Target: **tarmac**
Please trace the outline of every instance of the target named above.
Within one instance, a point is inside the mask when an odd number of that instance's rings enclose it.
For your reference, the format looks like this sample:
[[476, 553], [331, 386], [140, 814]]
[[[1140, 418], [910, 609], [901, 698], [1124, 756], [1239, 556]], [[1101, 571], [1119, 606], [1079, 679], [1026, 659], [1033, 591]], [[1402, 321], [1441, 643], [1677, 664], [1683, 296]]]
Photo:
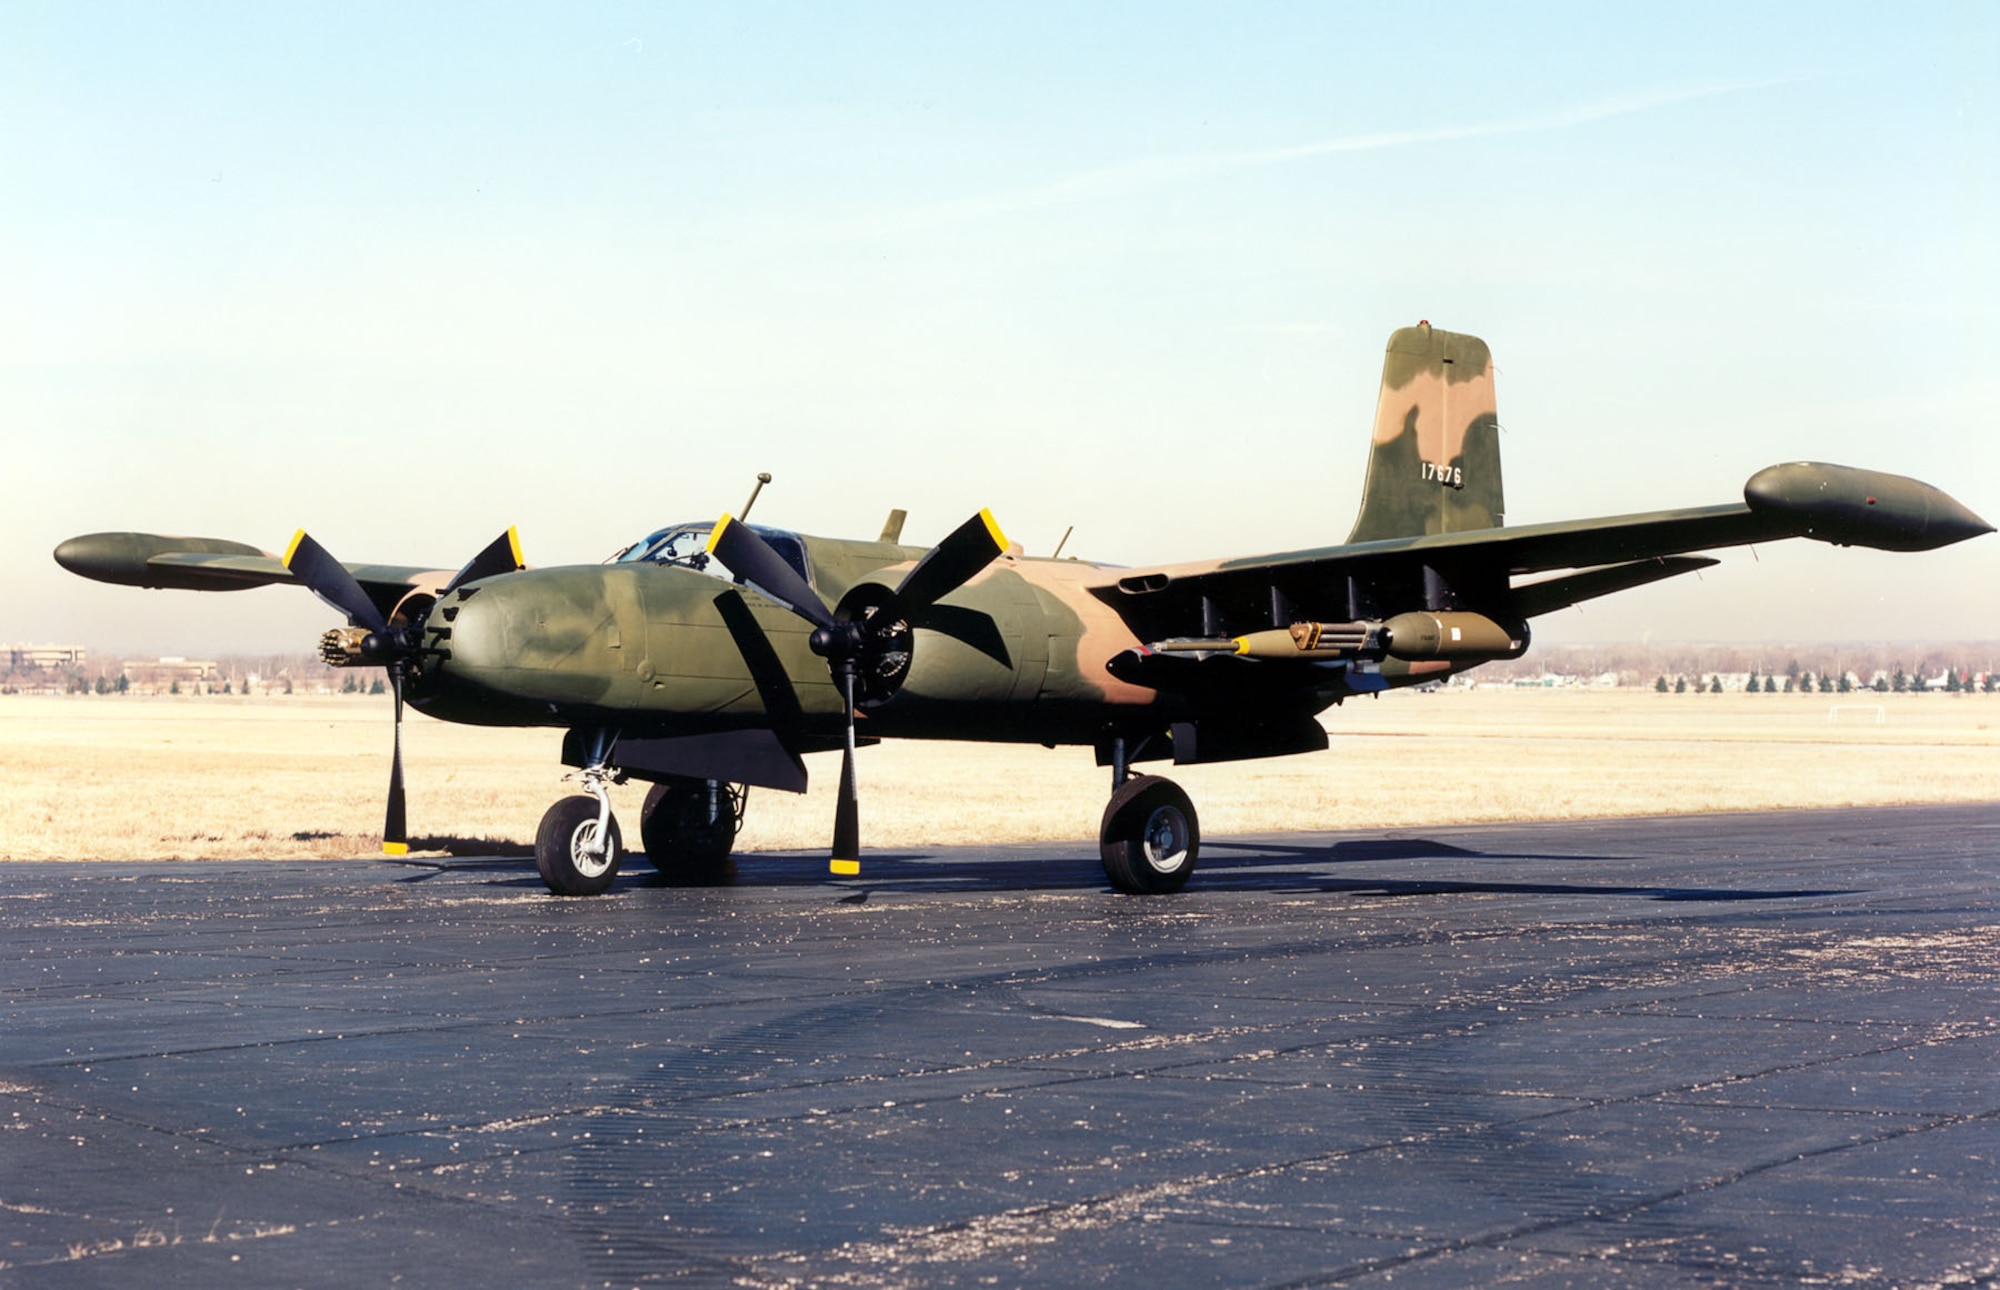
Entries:
[[637, 861], [604, 898], [555, 899], [524, 860], [0, 865], [0, 1283], [9, 1286], [791, 1286], [1952, 1286], [2000, 1284], [2000, 805], [1751, 814], [1210, 839], [1189, 891], [1161, 899], [1111, 894], [1089, 843], [870, 854], [860, 880], [827, 880], [818, 856], [748, 855], [729, 889], [669, 889]]

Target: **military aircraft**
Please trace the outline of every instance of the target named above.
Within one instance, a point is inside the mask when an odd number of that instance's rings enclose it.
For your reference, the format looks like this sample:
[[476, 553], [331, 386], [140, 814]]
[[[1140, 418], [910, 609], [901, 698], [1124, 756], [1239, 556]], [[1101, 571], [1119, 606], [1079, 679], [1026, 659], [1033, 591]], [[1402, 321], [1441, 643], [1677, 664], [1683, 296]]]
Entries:
[[386, 668], [395, 698], [395, 736], [383, 844], [392, 854], [407, 849], [400, 729], [404, 702], [436, 718], [473, 724], [564, 727], [563, 758], [585, 790], [553, 803], [537, 829], [537, 868], [555, 894], [599, 894], [614, 881], [624, 850], [606, 788], [629, 777], [652, 783], [639, 818], [643, 855], [672, 882], [727, 883], [749, 786], [804, 792], [808, 752], [842, 752], [830, 869], [857, 875], [861, 852], [855, 750], [889, 737], [1007, 741], [1091, 747], [1112, 781], [1098, 836], [1110, 885], [1132, 894], [1178, 892], [1196, 868], [1200, 837], [1195, 806], [1172, 780], [1131, 769], [1148, 762], [1208, 763], [1326, 749], [1319, 713], [1351, 697], [1438, 680], [1527, 650], [1534, 617], [1718, 563], [1694, 552], [1793, 537], [1894, 551], [1933, 550], [1992, 530], [1941, 490], [1902, 476], [1806, 461], [1768, 467], [1749, 478], [1741, 502], [1597, 519], [1506, 527], [1492, 363], [1484, 341], [1422, 324], [1390, 336], [1359, 516], [1344, 545], [1139, 569], [1022, 554], [983, 511], [928, 549], [902, 545], [900, 510], [873, 541], [812, 537], [731, 518], [661, 527], [598, 565], [526, 569], [513, 529], [457, 570], [341, 563], [301, 530], [281, 557], [229, 540], [98, 532], [61, 543], [55, 560], [82, 576], [136, 587], [228, 590], [283, 582], [307, 586], [347, 618], [319, 642], [328, 664]]

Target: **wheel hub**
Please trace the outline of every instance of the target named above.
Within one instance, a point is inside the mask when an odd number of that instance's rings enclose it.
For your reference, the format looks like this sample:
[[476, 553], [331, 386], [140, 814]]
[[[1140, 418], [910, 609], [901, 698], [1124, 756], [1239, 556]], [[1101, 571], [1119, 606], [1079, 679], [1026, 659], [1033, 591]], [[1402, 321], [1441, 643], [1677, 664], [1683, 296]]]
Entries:
[[600, 837], [599, 822], [590, 818], [578, 825], [571, 835], [570, 850], [571, 861], [578, 873], [586, 878], [599, 878], [609, 869], [613, 861], [611, 849]]
[[1144, 831], [1142, 849], [1148, 865], [1158, 872], [1168, 875], [1178, 869], [1185, 859], [1189, 835], [1187, 820], [1177, 808], [1167, 805], [1155, 809], [1148, 819]]

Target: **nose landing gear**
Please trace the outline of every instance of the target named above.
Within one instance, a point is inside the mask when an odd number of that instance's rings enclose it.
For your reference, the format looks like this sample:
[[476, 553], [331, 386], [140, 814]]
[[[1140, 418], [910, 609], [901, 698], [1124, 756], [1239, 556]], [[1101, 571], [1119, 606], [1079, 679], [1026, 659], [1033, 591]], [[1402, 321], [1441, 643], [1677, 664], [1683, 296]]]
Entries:
[[[747, 788], [733, 783], [671, 775], [650, 789], [641, 812], [641, 837], [644, 855], [669, 886], [725, 886], [734, 880], [733, 843], [742, 825]], [[575, 776], [585, 792], [558, 800], [542, 817], [536, 840], [537, 868], [552, 894], [567, 896], [599, 895], [613, 884], [623, 859], [623, 839], [609, 802], [608, 786], [625, 781], [625, 771], [608, 764], [615, 739], [604, 732], [590, 732], [586, 764]]]
[[544, 815], [537, 831], [536, 852], [537, 868], [551, 893], [568, 896], [596, 895], [607, 889], [615, 879], [622, 857], [620, 831], [611, 809], [607, 786], [620, 781], [623, 774], [607, 764], [614, 739], [601, 735], [593, 739], [589, 764], [576, 774], [586, 792], [559, 799]]
[[557, 801], [543, 816], [537, 833], [536, 850], [537, 867], [548, 889], [558, 895], [572, 896], [595, 895], [607, 889], [615, 878], [623, 856], [619, 826], [607, 806], [591, 795], [573, 795]]

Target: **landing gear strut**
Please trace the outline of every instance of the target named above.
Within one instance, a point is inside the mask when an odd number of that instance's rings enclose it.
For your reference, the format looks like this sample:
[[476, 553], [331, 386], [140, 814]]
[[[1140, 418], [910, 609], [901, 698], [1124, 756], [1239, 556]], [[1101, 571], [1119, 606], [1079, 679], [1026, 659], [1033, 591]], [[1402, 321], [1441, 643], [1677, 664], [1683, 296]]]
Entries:
[[537, 832], [536, 851], [537, 867], [547, 887], [557, 895], [573, 896], [596, 895], [607, 889], [615, 879], [622, 857], [620, 831], [609, 804], [608, 785], [619, 780], [620, 774], [607, 764], [613, 739], [602, 734], [592, 739], [589, 764], [576, 775], [587, 793], [559, 799], [543, 816]]
[[1175, 783], [1159, 776], [1130, 776], [1124, 739], [1116, 738], [1112, 747], [1114, 792], [1101, 820], [1100, 855], [1106, 877], [1115, 889], [1128, 894], [1168, 894], [1182, 890], [1195, 870], [1199, 846], [1198, 818], [1189, 797]]
[[747, 791], [743, 786], [711, 780], [673, 777], [655, 785], [647, 795], [641, 814], [641, 837], [646, 857], [667, 884], [679, 886], [719, 886], [733, 883], [737, 869], [731, 853], [734, 839], [741, 827]]

